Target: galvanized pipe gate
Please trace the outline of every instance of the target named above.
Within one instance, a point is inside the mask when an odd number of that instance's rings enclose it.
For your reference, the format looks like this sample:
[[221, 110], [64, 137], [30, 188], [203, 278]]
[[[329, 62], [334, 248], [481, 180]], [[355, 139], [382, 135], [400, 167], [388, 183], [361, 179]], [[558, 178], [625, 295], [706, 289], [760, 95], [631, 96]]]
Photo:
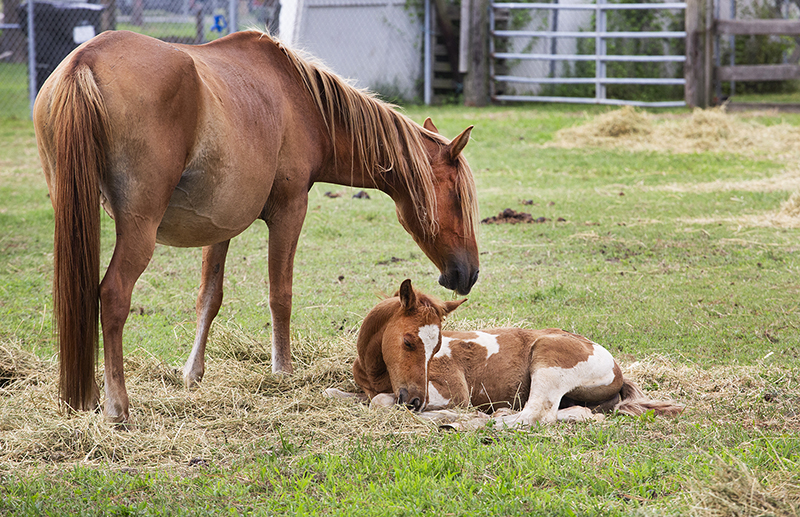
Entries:
[[[593, 4], [536, 3], [492, 3], [490, 7], [490, 75], [493, 101], [527, 101], [622, 105], [630, 105], [646, 107], [678, 107], [687, 105], [684, 101], [646, 102], [606, 98], [606, 86], [612, 84], [662, 85], [686, 85], [685, 78], [667, 78], [607, 77], [606, 63], [614, 61], [621, 62], [682, 63], [686, 61], [686, 55], [608, 55], [606, 41], [612, 38], [686, 38], [686, 31], [628, 32], [610, 32], [606, 30], [607, 12], [615, 10], [685, 10], [687, 3], [681, 2], [609, 4], [604, 0], [598, 0]], [[496, 27], [497, 13], [501, 10], [552, 10], [555, 21], [560, 11], [595, 11], [595, 31], [559, 31], [555, 26], [553, 30], [501, 30]], [[495, 74], [495, 62], [502, 59], [548, 61], [552, 63], [559, 61], [595, 61], [595, 78], [565, 77], [554, 77], [554, 66], [550, 66], [549, 77], [539, 77]], [[595, 84], [595, 97], [562, 97], [535, 95], [498, 95], [496, 86], [498, 82], [524, 84]], [[495, 38], [522, 38], [551, 38], [550, 54], [519, 52], [495, 52]], [[595, 54], [556, 54], [555, 49], [555, 38], [595, 38]]]

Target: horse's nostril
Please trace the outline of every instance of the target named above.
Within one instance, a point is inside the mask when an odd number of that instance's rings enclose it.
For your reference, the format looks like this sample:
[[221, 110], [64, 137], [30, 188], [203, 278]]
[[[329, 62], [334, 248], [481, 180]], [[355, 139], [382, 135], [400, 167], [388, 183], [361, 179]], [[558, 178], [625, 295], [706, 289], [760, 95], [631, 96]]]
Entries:
[[414, 398], [410, 403], [411, 408], [415, 411], [419, 411], [421, 408], [421, 402], [420, 398]]
[[408, 391], [404, 388], [400, 388], [398, 391], [397, 398], [397, 403], [401, 405], [405, 404], [409, 397]]
[[473, 285], [476, 283], [479, 275], [479, 270], [476, 269], [472, 276], [470, 280], [470, 284]]

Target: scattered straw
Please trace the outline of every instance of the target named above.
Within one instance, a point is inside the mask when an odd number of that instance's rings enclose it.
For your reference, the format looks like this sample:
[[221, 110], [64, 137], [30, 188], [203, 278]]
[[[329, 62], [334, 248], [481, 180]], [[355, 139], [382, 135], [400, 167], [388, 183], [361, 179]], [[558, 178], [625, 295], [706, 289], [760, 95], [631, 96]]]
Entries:
[[785, 486], [778, 485], [767, 488], [759, 481], [745, 464], [736, 460], [729, 464], [717, 457], [717, 471], [713, 482], [693, 487], [691, 493], [693, 504], [694, 515], [706, 517], [767, 516], [792, 516], [797, 517], [800, 506], [800, 496], [795, 487], [787, 491]]
[[609, 112], [587, 120], [584, 124], [559, 130], [550, 146], [566, 148], [601, 147], [641, 151], [666, 151], [680, 153], [705, 152], [728, 152], [749, 156], [766, 155], [772, 158], [800, 156], [800, 128], [786, 124], [766, 126], [739, 114], [727, 114], [723, 107], [705, 110], [695, 109], [689, 116], [653, 115], [627, 106], [619, 110]]
[[798, 192], [793, 193], [787, 201], [782, 204], [779, 213], [788, 217], [799, 218], [800, 220], [800, 190], [796, 191]]
[[[86, 412], [71, 414], [58, 413], [55, 360], [42, 360], [24, 351], [20, 345], [12, 342], [0, 343], [0, 445], [0, 470], [36, 469], [43, 465], [81, 463], [123, 468], [185, 469], [193, 465], [228, 465], [241, 460], [242, 454], [259, 455], [272, 453], [282, 434], [311, 452], [342, 448], [348, 441], [366, 434], [381, 437], [406, 432], [420, 433], [437, 432], [433, 426], [419, 421], [407, 411], [374, 412], [352, 401], [331, 400], [322, 396], [325, 388], [336, 387], [345, 391], [355, 391], [351, 370], [355, 353], [353, 336], [326, 344], [328, 353], [303, 350], [304, 340], [295, 343], [296, 371], [293, 375], [273, 375], [263, 345], [254, 341], [232, 326], [215, 325], [213, 338], [209, 343], [205, 377], [200, 387], [193, 390], [184, 389], [179, 365], [168, 365], [140, 348], [125, 356], [126, 381], [131, 403], [131, 423], [125, 430], [107, 424], [100, 413]], [[303, 366], [302, 356], [320, 353], [312, 365]]]
[[[273, 375], [265, 358], [264, 344], [251, 339], [234, 326], [216, 325], [209, 347], [206, 374], [199, 389], [184, 389], [178, 365], [168, 365], [140, 348], [127, 355], [125, 361], [132, 419], [127, 429], [119, 429], [105, 423], [100, 413], [59, 414], [58, 410], [55, 361], [36, 358], [14, 342], [0, 342], [0, 371], [6, 380], [0, 391], [0, 469], [33, 470], [49, 465], [83, 464], [117, 468], [185, 470], [197, 465], [230, 465], [249, 457], [274, 453], [286, 437], [311, 453], [342, 450], [348, 443], [366, 436], [383, 439], [400, 434], [438, 433], [435, 425], [421, 421], [405, 410], [372, 411], [354, 400], [327, 399], [322, 392], [331, 386], [349, 392], [357, 391], [351, 374], [355, 336], [351, 333], [317, 348], [299, 338], [295, 346], [297, 371], [291, 375]], [[798, 374], [771, 365], [701, 368], [654, 356], [646, 361], [622, 362], [624, 373], [642, 386], [651, 398], [676, 400], [688, 406], [676, 425], [685, 419], [711, 425], [730, 426], [732, 421], [784, 433], [800, 433]], [[465, 321], [453, 321], [452, 326], [465, 328]], [[314, 355], [314, 360], [304, 365], [303, 357]], [[615, 425], [612, 418], [602, 425]]]

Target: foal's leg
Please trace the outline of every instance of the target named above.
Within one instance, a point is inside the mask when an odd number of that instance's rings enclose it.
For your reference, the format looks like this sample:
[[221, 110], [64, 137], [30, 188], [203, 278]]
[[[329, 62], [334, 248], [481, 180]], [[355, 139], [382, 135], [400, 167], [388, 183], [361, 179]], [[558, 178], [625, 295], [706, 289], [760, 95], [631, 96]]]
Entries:
[[125, 422], [129, 416], [129, 401], [125, 385], [123, 361], [123, 343], [122, 338], [123, 328], [130, 311], [132, 291], [135, 283], [146, 267], [152, 256], [156, 241], [157, 222], [135, 220], [126, 225], [118, 215], [116, 224], [117, 240], [110, 263], [100, 286], [101, 316], [103, 338], [105, 393], [104, 412], [107, 420], [111, 422]]
[[299, 236], [306, 212], [307, 204], [307, 193], [302, 195], [297, 195], [266, 220], [269, 229], [268, 258], [269, 282], [269, 299], [273, 329], [272, 338], [272, 373], [293, 373], [290, 346], [290, 324], [292, 304], [293, 263]]
[[218, 313], [223, 297], [223, 289], [224, 267], [230, 240], [213, 245], [204, 247], [203, 252], [201, 282], [196, 306], [197, 320], [196, 335], [192, 350], [183, 369], [183, 377], [187, 388], [195, 387], [202, 380], [204, 373], [204, 356], [209, 330], [212, 322]]
[[[530, 362], [531, 376], [531, 385], [528, 400], [520, 413], [501, 416], [495, 419], [495, 425], [501, 427], [506, 426], [511, 427], [531, 424], [535, 422], [552, 423], [559, 419], [559, 407], [561, 399], [567, 394], [579, 401], [598, 402], [608, 399], [621, 388], [622, 376], [611, 354], [605, 349], [593, 343], [568, 336], [546, 336], [536, 341]], [[564, 368], [559, 366], [558, 354], [571, 354], [585, 359], [570, 367]], [[567, 411], [562, 415], [563, 419], [583, 419], [590, 413], [590, 409]]]
[[568, 392], [580, 385], [581, 379], [570, 378], [570, 374], [565, 374], [562, 368], [555, 367], [541, 368], [532, 372], [531, 377], [531, 385], [528, 399], [522, 410], [518, 413], [508, 414], [495, 418], [495, 427], [512, 427], [530, 425], [535, 422], [552, 423], [557, 420], [560, 400]]

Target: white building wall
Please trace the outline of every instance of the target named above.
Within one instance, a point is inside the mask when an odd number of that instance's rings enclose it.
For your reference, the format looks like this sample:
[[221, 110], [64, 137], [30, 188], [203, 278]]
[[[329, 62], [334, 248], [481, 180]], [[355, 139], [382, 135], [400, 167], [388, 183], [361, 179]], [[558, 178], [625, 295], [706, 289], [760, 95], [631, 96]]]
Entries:
[[306, 50], [318, 58], [339, 75], [352, 80], [355, 86], [409, 99], [418, 98], [421, 92], [422, 70], [422, 23], [413, 12], [406, 10], [404, 0], [303, 0], [299, 6], [300, 12], [293, 46]]

